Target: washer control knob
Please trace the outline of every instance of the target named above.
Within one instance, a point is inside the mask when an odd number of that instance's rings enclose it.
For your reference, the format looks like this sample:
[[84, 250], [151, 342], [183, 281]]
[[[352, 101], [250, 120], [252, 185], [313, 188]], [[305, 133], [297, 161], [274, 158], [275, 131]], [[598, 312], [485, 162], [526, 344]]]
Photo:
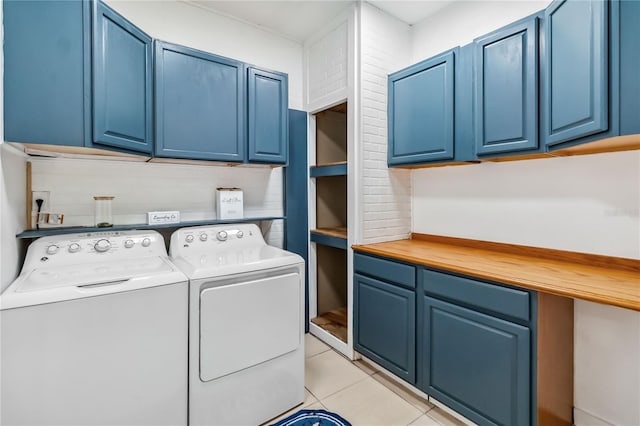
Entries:
[[106, 252], [111, 248], [111, 243], [106, 239], [100, 239], [94, 244], [94, 248], [96, 251], [101, 253]]
[[130, 248], [134, 247], [135, 243], [132, 239], [127, 239], [124, 243], [124, 247], [126, 248]]
[[80, 251], [81, 246], [77, 243], [73, 243], [69, 245], [68, 248], [69, 253], [75, 253], [79, 251]]
[[46, 252], [48, 255], [52, 255], [57, 253], [59, 249], [60, 248], [56, 245], [54, 244], [47, 246]]
[[145, 237], [142, 241], [142, 243], [141, 243], [143, 247], [149, 247], [151, 244], [151, 239], [147, 237]]
[[200, 240], [204, 242], [205, 241], [208, 239], [208, 235], [205, 233], [201, 233], [199, 237]]
[[225, 231], [219, 231], [216, 236], [219, 241], [226, 241], [228, 236], [227, 232]]
[[194, 236], [192, 235], [187, 235], [185, 239], [186, 242], [188, 243], [192, 243], [194, 240]]
[[243, 238], [244, 235], [242, 231], [236, 231], [238, 232], [236, 234], [237, 238], [241, 239], [239, 238]]

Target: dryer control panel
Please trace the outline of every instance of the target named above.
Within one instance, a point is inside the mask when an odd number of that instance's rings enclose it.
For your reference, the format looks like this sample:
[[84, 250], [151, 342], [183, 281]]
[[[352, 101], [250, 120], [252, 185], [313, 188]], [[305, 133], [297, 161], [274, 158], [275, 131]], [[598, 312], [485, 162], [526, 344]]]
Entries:
[[176, 231], [172, 234], [170, 248], [170, 255], [173, 257], [177, 255], [182, 251], [189, 252], [200, 250], [210, 250], [213, 248], [238, 248], [250, 246], [255, 247], [267, 245], [258, 226], [254, 224], [242, 224], [236, 224], [205, 226], [183, 228]]

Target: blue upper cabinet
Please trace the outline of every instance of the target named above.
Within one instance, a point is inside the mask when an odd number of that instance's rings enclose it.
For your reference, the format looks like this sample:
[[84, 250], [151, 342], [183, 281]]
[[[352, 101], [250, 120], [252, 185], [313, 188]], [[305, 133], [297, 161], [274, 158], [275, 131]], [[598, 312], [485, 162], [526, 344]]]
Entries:
[[582, 137], [606, 131], [609, 127], [609, 46], [608, 1], [557, 0], [546, 9], [545, 16], [546, 21], [544, 67], [543, 138], [546, 145], [551, 146]]
[[4, 14], [4, 125], [6, 141], [77, 146], [86, 146], [91, 139], [90, 8], [89, 2], [53, 1], [3, 1]]
[[155, 41], [155, 120], [156, 132], [155, 155], [160, 157], [184, 158], [240, 162], [244, 161], [246, 140], [245, 133], [245, 88], [244, 67], [243, 63], [204, 52], [177, 45]]
[[274, 164], [287, 164], [288, 124], [288, 80], [286, 74], [265, 71], [254, 67], [248, 67], [248, 91], [247, 95], [248, 117], [248, 160], [254, 162], [262, 162]]
[[389, 166], [422, 163], [438, 160], [452, 160], [454, 156], [454, 85], [455, 49], [454, 49], [390, 75], [388, 82], [388, 135], [389, 139], [388, 154], [388, 162]]
[[94, 120], [93, 143], [128, 150], [151, 153], [153, 145], [152, 126], [152, 39], [146, 34], [100, 1], [96, 1], [94, 5], [93, 74], [94, 96]]
[[475, 103], [474, 107], [475, 117], [475, 148], [478, 155], [494, 154], [517, 151], [538, 149], [538, 17], [532, 17], [518, 22], [475, 40]]

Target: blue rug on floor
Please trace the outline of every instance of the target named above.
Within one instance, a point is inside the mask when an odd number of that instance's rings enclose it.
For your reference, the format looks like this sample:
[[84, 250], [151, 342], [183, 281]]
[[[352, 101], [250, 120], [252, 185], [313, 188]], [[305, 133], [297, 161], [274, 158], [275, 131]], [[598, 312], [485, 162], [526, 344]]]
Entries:
[[340, 416], [334, 413], [323, 410], [308, 410], [301, 410], [294, 414], [278, 422], [271, 425], [272, 426], [351, 426], [351, 424]]

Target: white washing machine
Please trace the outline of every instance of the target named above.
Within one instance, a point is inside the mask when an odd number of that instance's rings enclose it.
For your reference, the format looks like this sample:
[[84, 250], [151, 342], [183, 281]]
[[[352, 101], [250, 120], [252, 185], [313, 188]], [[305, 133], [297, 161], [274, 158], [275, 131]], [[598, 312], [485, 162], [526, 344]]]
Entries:
[[186, 278], [168, 259], [163, 237], [155, 231], [110, 232], [71, 234], [40, 238], [29, 246], [21, 274], [0, 296], [1, 389], [0, 425], [187, 425], [187, 372], [188, 283]]
[[171, 238], [170, 255], [173, 262], [186, 274], [190, 281], [189, 348], [189, 425], [258, 425], [302, 403], [304, 398], [304, 261], [300, 256], [266, 244], [258, 227], [252, 224], [238, 224], [185, 228], [175, 231]]

